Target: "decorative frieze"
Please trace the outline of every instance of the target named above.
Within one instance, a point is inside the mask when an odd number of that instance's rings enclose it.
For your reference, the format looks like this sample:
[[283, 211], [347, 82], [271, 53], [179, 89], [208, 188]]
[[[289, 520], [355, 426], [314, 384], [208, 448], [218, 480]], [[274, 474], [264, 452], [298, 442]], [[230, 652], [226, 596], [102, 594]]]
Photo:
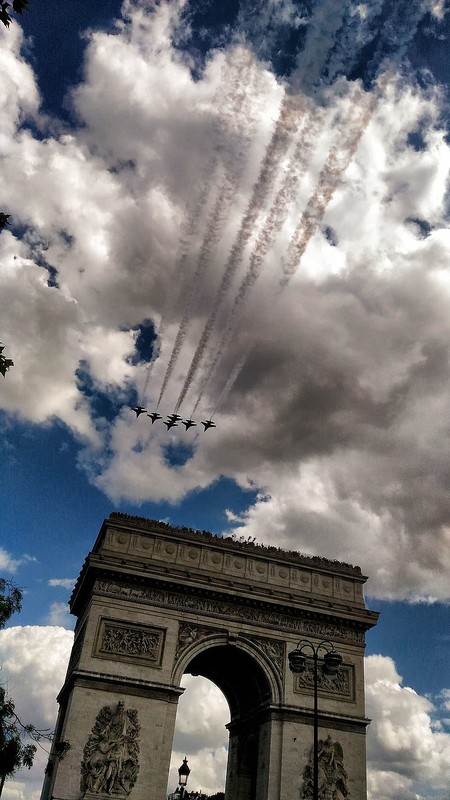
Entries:
[[341, 625], [301, 618], [298, 613], [294, 615], [268, 608], [264, 608], [211, 598], [188, 595], [182, 593], [154, 587], [147, 587], [114, 580], [96, 580], [95, 591], [99, 594], [118, 597], [146, 604], [172, 608], [178, 611], [191, 611], [226, 619], [259, 625], [266, 625], [303, 635], [311, 635], [364, 646], [365, 639], [363, 631]]
[[155, 628], [128, 623], [124, 624], [122, 621], [100, 618], [93, 656], [136, 662], [152, 666], [160, 666], [161, 662], [164, 639], [164, 630]]

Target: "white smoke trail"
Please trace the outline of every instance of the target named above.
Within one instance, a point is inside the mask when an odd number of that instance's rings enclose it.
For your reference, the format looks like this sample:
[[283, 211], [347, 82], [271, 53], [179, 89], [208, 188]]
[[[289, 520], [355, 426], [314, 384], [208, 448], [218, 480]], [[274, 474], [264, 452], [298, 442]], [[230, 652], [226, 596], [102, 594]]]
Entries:
[[395, 6], [383, 24], [376, 52], [370, 62], [367, 77], [378, 75], [378, 85], [371, 94], [366, 93], [346, 124], [346, 138], [333, 147], [320, 173], [316, 188], [309, 200], [295, 231], [282, 265], [285, 277], [281, 281], [282, 286], [287, 285], [291, 277], [296, 271], [307, 246], [355, 153], [361, 138], [372, 116], [379, 99], [381, 91], [385, 89], [389, 76], [388, 72], [382, 74], [382, 70], [400, 62], [416, 32], [419, 23], [425, 13], [426, 5], [424, 0], [404, 0]]
[[290, 163], [274, 201], [261, 229], [250, 257], [248, 269], [241, 283], [230, 311], [227, 317], [222, 335], [214, 356], [208, 367], [202, 382], [196, 404], [196, 408], [202, 398], [207, 386], [215, 371], [222, 355], [234, 331], [239, 311], [246, 300], [250, 291], [260, 276], [262, 265], [272, 243], [277, 235], [281, 230], [289, 212], [290, 205], [295, 198], [299, 182], [307, 167], [312, 147], [316, 144], [328, 115], [327, 109], [322, 109], [307, 116], [303, 126]]
[[396, 4], [389, 7], [390, 12], [383, 24], [377, 48], [367, 68], [367, 78], [375, 78], [382, 73], [400, 62], [417, 31], [418, 25], [420, 21], [429, 9], [429, 4], [424, 0], [397, 0]]
[[200, 281], [210, 261], [212, 250], [219, 240], [225, 216], [237, 187], [236, 180], [229, 175], [224, 178], [214, 206], [207, 222], [205, 235], [185, 305], [182, 314], [177, 333], [160, 392], [156, 408], [158, 409], [161, 402], [179, 356], [189, 325], [199, 290]]
[[302, 115], [305, 102], [298, 96], [286, 93], [282, 103], [281, 110], [270, 142], [268, 146], [261, 166], [259, 175], [253, 188], [251, 198], [246, 210], [237, 235], [226, 263], [223, 275], [215, 297], [212, 309], [206, 322], [176, 405], [175, 410], [179, 409], [195, 376], [208, 343], [217, 318], [218, 312], [233, 279], [242, 257], [245, 248], [252, 234], [263, 204], [267, 198], [274, 183], [281, 159], [285, 153], [298, 126]]
[[147, 367], [145, 380], [138, 404], [145, 408], [146, 398], [146, 393], [154, 364], [159, 356], [160, 355], [161, 343], [165, 327], [164, 317], [162, 317], [158, 331], [156, 340], [153, 346], [152, 355]]
[[296, 68], [290, 77], [292, 85], [306, 93], [316, 90], [328, 55], [334, 46], [337, 38], [338, 31], [342, 29], [344, 19], [349, 6], [349, 0], [342, 2], [338, 0], [320, 0], [316, 5], [308, 27], [303, 49], [300, 51]]
[[[157, 405], [158, 409], [163, 397], [181, 351], [189, 326], [205, 270], [210, 262], [212, 253], [220, 238], [224, 223], [237, 190], [240, 176], [254, 130], [255, 120], [251, 115], [252, 107], [252, 92], [248, 92], [248, 87], [256, 88], [257, 78], [250, 54], [239, 47], [235, 51], [231, 79], [225, 96], [221, 99], [219, 119], [217, 152], [225, 162], [230, 161], [233, 169], [227, 169], [220, 185], [214, 206], [208, 218], [205, 232], [195, 271], [192, 277], [190, 289], [186, 298], [178, 330], [161, 389]], [[231, 129], [241, 133], [245, 124], [247, 136], [242, 140], [239, 152], [228, 153], [225, 140], [225, 132]]]
[[253, 188], [252, 195], [225, 267], [212, 309], [206, 322], [176, 405], [176, 411], [180, 408], [198, 370], [216, 322], [219, 310], [234, 277], [258, 219], [262, 208], [268, 197], [275, 181], [281, 160], [288, 148], [308, 107], [308, 100], [297, 92], [299, 85], [303, 80], [310, 89], [318, 81], [328, 53], [342, 24], [342, 20], [349, 1], [338, 3], [334, 0], [321, 0], [314, 9], [314, 13], [303, 49], [299, 55], [297, 67], [292, 76], [292, 87], [285, 93], [275, 128], [265, 154], [256, 183]]
[[[229, 394], [239, 375], [245, 364], [249, 354], [249, 350], [245, 355], [241, 357], [234, 367], [229, 376], [226, 382], [223, 390], [219, 397], [213, 412], [210, 418], [212, 419], [217, 412], [218, 411]], [[197, 408], [198, 401], [196, 406]]]
[[384, 5], [383, 0], [373, 0], [369, 3], [362, 4], [359, 0], [352, 0], [346, 12], [341, 33], [337, 40], [326, 69], [327, 80], [330, 84], [341, 75], [348, 75], [356, 66], [361, 53], [361, 49], [374, 39], [379, 29], [374, 26], [374, 22], [380, 15]]

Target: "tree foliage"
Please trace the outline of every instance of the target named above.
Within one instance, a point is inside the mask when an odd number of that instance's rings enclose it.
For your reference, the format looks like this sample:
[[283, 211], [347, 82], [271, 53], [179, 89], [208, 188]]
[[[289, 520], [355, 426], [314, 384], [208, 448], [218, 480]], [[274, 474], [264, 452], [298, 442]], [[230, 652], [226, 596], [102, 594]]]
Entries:
[[23, 595], [22, 590], [15, 586], [12, 581], [0, 577], [0, 629], [2, 629], [13, 614], [20, 611], [22, 606], [22, 599]]
[[12, 20], [11, 13], [12, 12], [16, 14], [21, 14], [24, 10], [28, 9], [29, 0], [13, 0], [12, 3], [7, 0], [0, 0], [0, 22], [4, 24], [8, 28]]
[[[32, 725], [24, 725], [16, 713], [14, 702], [7, 694], [4, 688], [0, 686], [0, 795], [1, 795], [5, 781], [9, 777], [22, 767], [31, 768], [36, 750], [36, 745], [30, 742], [30, 737], [35, 743], [45, 739], [49, 740], [51, 736], [48, 731], [39, 730]], [[0, 630], [4, 627], [12, 615], [21, 610], [23, 593], [21, 589], [15, 586], [12, 581], [0, 577]]]
[[11, 359], [7, 358], [3, 355], [4, 346], [0, 344], [0, 372], [5, 378], [7, 372], [14, 363]]
[[22, 742], [22, 737], [27, 735], [36, 738], [36, 731], [32, 725], [23, 725], [15, 712], [15, 706], [12, 700], [8, 698], [3, 687], [0, 687], [0, 795], [6, 778], [11, 776], [19, 769], [24, 766], [29, 769], [32, 767], [34, 755], [37, 749], [35, 744]]

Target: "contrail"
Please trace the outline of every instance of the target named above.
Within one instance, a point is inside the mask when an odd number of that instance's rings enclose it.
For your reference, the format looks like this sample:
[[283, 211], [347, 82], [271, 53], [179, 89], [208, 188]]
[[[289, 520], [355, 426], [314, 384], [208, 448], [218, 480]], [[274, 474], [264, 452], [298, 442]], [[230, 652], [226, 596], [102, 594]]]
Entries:
[[382, 74], [382, 71], [401, 59], [416, 32], [418, 24], [425, 11], [425, 3], [421, 0], [401, 0], [383, 24], [377, 49], [369, 65], [365, 80], [378, 80], [378, 85], [371, 94], [365, 93], [360, 106], [356, 104], [356, 111], [350, 119], [350, 130], [345, 140], [332, 148], [319, 176], [316, 188], [309, 200], [293, 236], [286, 256], [281, 263], [285, 277], [280, 281], [282, 286], [288, 285], [291, 276], [296, 272], [305, 250], [355, 153], [361, 138], [373, 114], [381, 93], [384, 89], [388, 80], [388, 73]]
[[330, 85], [337, 78], [342, 75], [348, 76], [356, 66], [361, 55], [361, 51], [369, 42], [374, 40], [378, 32], [378, 28], [374, 25], [374, 21], [380, 16], [384, 4], [383, 0], [373, 0], [363, 6], [359, 0], [352, 0], [346, 11], [341, 33], [338, 37], [325, 71], [327, 81]]
[[285, 276], [281, 282], [282, 286], [286, 285], [296, 270], [300, 260], [310, 240], [323, 216], [328, 205], [355, 153], [361, 138], [370, 120], [379, 97], [374, 94], [370, 95], [366, 94], [361, 105], [357, 106], [352, 118], [345, 124], [350, 127], [350, 131], [345, 140], [333, 146], [320, 172], [316, 187], [307, 204], [291, 240], [286, 256], [282, 260], [283, 271]]
[[229, 175], [224, 178], [214, 206], [207, 222], [205, 235], [188, 295], [184, 308], [168, 365], [166, 371], [156, 408], [158, 409], [179, 356], [189, 325], [198, 294], [200, 281], [210, 261], [212, 250], [220, 238], [223, 223], [231, 201], [235, 194], [237, 187], [237, 179]]
[[337, 32], [341, 26], [344, 12], [348, 2], [336, 6], [336, 0], [323, 0], [316, 6], [303, 49], [299, 55], [296, 69], [291, 77], [292, 85], [285, 93], [275, 127], [260, 168], [259, 175], [253, 188], [251, 197], [224, 269], [223, 275], [209, 316], [206, 322], [177, 402], [176, 411], [180, 408], [196, 374], [216, 322], [219, 310], [240, 263], [246, 246], [249, 242], [263, 206], [269, 196], [276, 178], [281, 160], [290, 145], [308, 106], [308, 101], [297, 93], [300, 81], [307, 81], [311, 87], [319, 80], [320, 74]]
[[[238, 55], [231, 74], [232, 79], [228, 87], [227, 94], [222, 98], [220, 118], [221, 124], [218, 131], [217, 153], [233, 164], [233, 171], [227, 169], [220, 185], [214, 206], [208, 218], [205, 232], [195, 271], [192, 277], [191, 286], [185, 302], [178, 330], [164, 378], [157, 405], [157, 409], [163, 397], [179, 356], [188, 329], [199, 291], [201, 280], [210, 261], [213, 249], [219, 241], [225, 220], [238, 187], [238, 183], [250, 143], [250, 135], [241, 143], [239, 152], [228, 155], [223, 132], [225, 126], [238, 128], [251, 117], [251, 105], [250, 96], [247, 91], [248, 83], [252, 84], [256, 78], [256, 73], [252, 66], [250, 55], [238, 47]], [[246, 134], [251, 133], [255, 123], [253, 119]], [[247, 72], [247, 80], [243, 89], [242, 80]]]
[[291, 94], [286, 94], [283, 100], [280, 114], [264, 157], [258, 178], [253, 188], [251, 198], [246, 210], [239, 230], [226, 263], [222, 278], [216, 294], [212, 309], [206, 322], [176, 405], [175, 411], [178, 411], [196, 374], [216, 321], [219, 309], [239, 265], [245, 248], [251, 236], [262, 205], [267, 198], [275, 180], [280, 161], [290, 143], [292, 135], [297, 129], [300, 119], [300, 111], [302, 105], [298, 97]]
[[236, 364], [230, 374], [227, 380], [223, 390], [217, 402], [213, 412], [210, 417], [212, 419], [219, 409], [227, 397], [238, 377], [241, 371], [244, 366], [247, 359], [250, 351], [247, 351]]
[[289, 207], [295, 198], [300, 180], [304, 173], [308, 163], [311, 149], [317, 142], [327, 116], [327, 110], [322, 108], [319, 112], [306, 118], [296, 145], [289, 169], [285, 172], [283, 181], [276, 195], [275, 199], [260, 231], [249, 261], [249, 266], [236, 295], [234, 302], [226, 320], [224, 330], [214, 356], [203, 379], [196, 404], [196, 408], [202, 398], [206, 388], [216, 369], [223, 352], [233, 333], [240, 308], [246, 300], [249, 293], [259, 277], [264, 260], [274, 239], [281, 230], [289, 212]]

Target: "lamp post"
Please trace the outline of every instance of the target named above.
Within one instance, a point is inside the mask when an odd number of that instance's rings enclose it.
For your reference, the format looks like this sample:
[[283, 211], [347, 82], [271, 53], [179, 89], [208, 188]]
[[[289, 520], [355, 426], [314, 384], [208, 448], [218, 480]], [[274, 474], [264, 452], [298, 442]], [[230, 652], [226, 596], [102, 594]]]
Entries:
[[295, 650], [289, 653], [288, 657], [290, 670], [295, 674], [303, 673], [306, 669], [307, 663], [307, 658], [304, 652], [309, 650], [312, 655], [313, 661], [313, 695], [314, 699], [313, 712], [313, 730], [314, 734], [313, 745], [313, 800], [319, 800], [318, 771], [318, 691], [319, 669], [319, 654], [322, 649], [325, 653], [321, 666], [321, 671], [327, 675], [336, 675], [342, 663], [342, 657], [335, 649], [332, 643], [327, 640], [322, 641], [316, 646], [308, 640], [301, 640], [297, 645]]
[[188, 766], [187, 757], [185, 757], [182, 764], [178, 769], [179, 779], [179, 797], [183, 798], [187, 797], [187, 793], [186, 786], [189, 775], [191, 770]]

